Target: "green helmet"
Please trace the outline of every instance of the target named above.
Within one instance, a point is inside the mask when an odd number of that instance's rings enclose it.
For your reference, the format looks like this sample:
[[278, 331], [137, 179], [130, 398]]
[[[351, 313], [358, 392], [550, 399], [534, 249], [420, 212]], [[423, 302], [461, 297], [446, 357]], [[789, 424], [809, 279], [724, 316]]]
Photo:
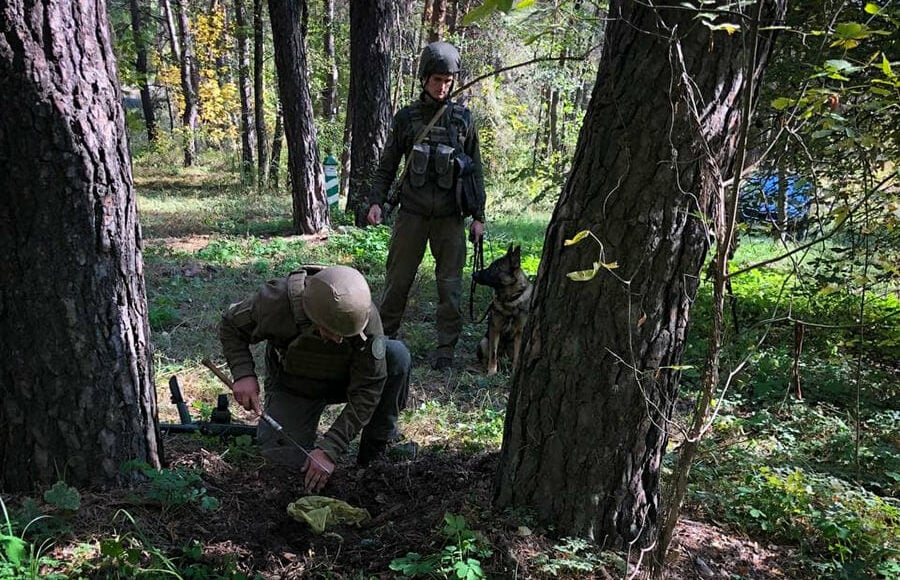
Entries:
[[353, 268], [345, 266], [332, 266], [324, 269], [314, 275], [307, 277], [302, 297], [302, 305], [307, 316], [316, 324], [339, 336], [346, 337], [359, 336], [364, 339], [363, 331], [368, 322], [371, 305], [371, 295], [369, 287], [363, 275]]
[[450, 43], [440, 41], [431, 43], [424, 48], [420, 57], [418, 71], [418, 76], [421, 82], [425, 82], [433, 74], [456, 74], [460, 72], [461, 62], [459, 51]]

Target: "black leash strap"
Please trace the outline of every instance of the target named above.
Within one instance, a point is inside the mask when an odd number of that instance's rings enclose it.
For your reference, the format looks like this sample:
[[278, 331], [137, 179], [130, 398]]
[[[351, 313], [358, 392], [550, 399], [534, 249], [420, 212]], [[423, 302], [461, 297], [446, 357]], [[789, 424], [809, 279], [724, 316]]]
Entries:
[[474, 314], [474, 300], [476, 284], [474, 276], [475, 272], [484, 269], [484, 237], [482, 236], [477, 240], [473, 240], [472, 278], [471, 276], [469, 307], [470, 320], [477, 323], [481, 323], [481, 320], [476, 321]]

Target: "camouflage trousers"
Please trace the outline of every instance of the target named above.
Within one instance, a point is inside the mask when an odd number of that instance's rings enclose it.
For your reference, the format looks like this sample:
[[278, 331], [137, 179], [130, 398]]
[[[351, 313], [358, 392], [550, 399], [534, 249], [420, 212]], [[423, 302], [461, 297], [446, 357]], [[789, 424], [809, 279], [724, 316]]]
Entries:
[[[309, 451], [314, 447], [321, 415], [327, 405], [346, 403], [346, 385], [333, 385], [328, 391], [336, 394], [328, 398], [309, 398], [278, 387], [277, 374], [273, 377], [269, 368], [270, 378], [266, 383], [265, 401], [264, 405], [265, 411], [277, 420], [292, 439]], [[362, 429], [361, 440], [390, 441], [400, 436], [397, 424], [400, 412], [406, 408], [411, 366], [411, 356], [406, 346], [399, 340], [387, 340], [385, 356], [388, 374], [380, 400], [369, 423]], [[257, 440], [262, 452], [270, 461], [282, 464], [302, 466], [306, 456], [265, 422], [260, 420], [257, 430]]]
[[466, 244], [463, 218], [459, 216], [435, 217], [424, 217], [405, 212], [401, 208], [394, 223], [386, 266], [386, 287], [379, 310], [386, 335], [394, 337], [398, 332], [407, 304], [409, 294], [427, 245], [435, 261], [435, 275], [438, 298], [436, 317], [436, 328], [438, 352], [452, 357], [462, 329], [461, 297], [462, 293], [462, 273], [466, 257]]

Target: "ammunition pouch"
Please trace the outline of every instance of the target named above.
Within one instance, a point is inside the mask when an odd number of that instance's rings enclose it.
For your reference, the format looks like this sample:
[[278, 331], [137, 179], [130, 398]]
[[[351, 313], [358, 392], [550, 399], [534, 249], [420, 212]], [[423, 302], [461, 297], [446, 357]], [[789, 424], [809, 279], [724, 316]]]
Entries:
[[480, 216], [483, 211], [485, 202], [483, 191], [478, 188], [474, 173], [474, 163], [472, 159], [464, 153], [460, 152], [456, 154], [457, 182], [456, 195], [457, 201], [457, 205], [461, 214], [465, 217], [471, 217]]
[[420, 188], [425, 185], [427, 178], [427, 172], [430, 153], [430, 146], [426, 143], [421, 143], [413, 146], [412, 152], [409, 161], [410, 167], [409, 174], [410, 184], [415, 188]]
[[437, 183], [440, 188], [448, 190], [452, 188], [455, 178], [453, 164], [454, 152], [454, 148], [443, 144], [438, 144], [436, 147], [434, 163], [434, 168], [437, 178]]

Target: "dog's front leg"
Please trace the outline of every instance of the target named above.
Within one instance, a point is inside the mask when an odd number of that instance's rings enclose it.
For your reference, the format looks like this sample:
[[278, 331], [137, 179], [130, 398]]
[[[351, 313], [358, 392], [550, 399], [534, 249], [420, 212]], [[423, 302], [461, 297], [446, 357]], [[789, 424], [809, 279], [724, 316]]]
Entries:
[[488, 336], [488, 358], [487, 375], [490, 376], [497, 374], [498, 370], [498, 352], [500, 335], [500, 331], [492, 326], [490, 326]]

